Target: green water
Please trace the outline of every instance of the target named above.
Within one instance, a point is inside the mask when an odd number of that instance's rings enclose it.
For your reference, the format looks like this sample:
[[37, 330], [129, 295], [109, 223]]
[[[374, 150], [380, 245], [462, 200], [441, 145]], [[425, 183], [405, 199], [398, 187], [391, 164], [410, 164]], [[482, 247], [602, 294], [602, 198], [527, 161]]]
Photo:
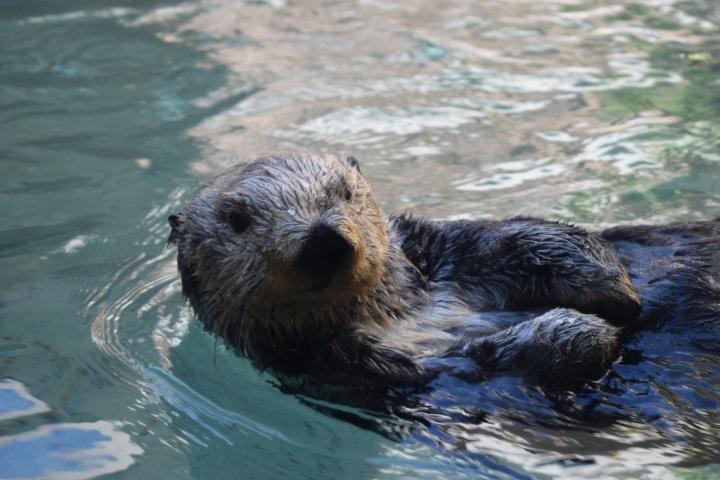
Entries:
[[579, 476], [713, 478], [720, 475], [717, 427], [719, 398], [713, 384], [694, 425], [703, 438], [663, 430], [663, 417], [649, 426], [631, 419], [590, 436], [584, 425], [538, 432], [515, 421], [522, 412], [521, 400], [491, 411], [480, 425], [462, 429], [463, 448], [452, 447], [430, 427], [408, 426], [391, 436], [325, 414], [302, 398], [280, 392], [274, 380], [228, 352], [198, 327], [182, 300], [171, 251], [165, 248], [167, 219], [208, 175], [260, 151], [295, 148], [356, 154], [386, 211], [408, 208], [435, 218], [493, 218], [527, 214], [562, 219], [596, 228], [616, 224], [711, 218], [720, 215], [720, 8], [716, 0], [624, 2], [573, 0], [478, 2], [317, 2], [209, 0], [195, 3], [13, 0], [0, 4], [0, 306], [0, 478], [87, 478], [108, 473], [117, 478], [445, 478]]

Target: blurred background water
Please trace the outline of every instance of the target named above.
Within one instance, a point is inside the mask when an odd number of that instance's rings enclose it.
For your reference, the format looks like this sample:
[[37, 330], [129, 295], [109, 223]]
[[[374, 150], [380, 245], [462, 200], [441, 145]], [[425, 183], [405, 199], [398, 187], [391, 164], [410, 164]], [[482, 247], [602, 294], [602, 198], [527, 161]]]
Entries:
[[[171, 250], [166, 249], [167, 219], [202, 181], [232, 163], [262, 151], [295, 148], [356, 154], [386, 211], [408, 208], [435, 218], [493, 218], [532, 214], [570, 221], [598, 229], [612, 224], [704, 219], [720, 215], [720, 4], [714, 0], [618, 0], [376, 1], [206, 0], [186, 3], [170, 1], [5, 0], [0, 6], [0, 309], [0, 478], [87, 478], [110, 473], [115, 478], [528, 478], [594, 476], [625, 478], [717, 478], [720, 474], [720, 380], [716, 353], [696, 356], [682, 381], [666, 374], [660, 361], [650, 378], [634, 378], [631, 365], [618, 372], [631, 393], [569, 394], [562, 410], [540, 391], [506, 378], [469, 388], [463, 400], [444, 397], [441, 389], [428, 400], [440, 422], [460, 402], [465, 421], [439, 427], [330, 406], [333, 416], [309, 400], [281, 392], [274, 380], [230, 353], [196, 325], [182, 299]], [[574, 408], [616, 414], [613, 421], [580, 421], [565, 411]]]

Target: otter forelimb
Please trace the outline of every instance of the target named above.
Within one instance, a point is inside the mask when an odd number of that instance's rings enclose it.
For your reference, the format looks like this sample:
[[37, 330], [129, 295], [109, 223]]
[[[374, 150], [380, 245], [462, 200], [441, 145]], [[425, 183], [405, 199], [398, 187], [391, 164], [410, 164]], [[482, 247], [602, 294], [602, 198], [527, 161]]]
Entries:
[[401, 235], [403, 251], [411, 262], [422, 272], [430, 284], [455, 284], [458, 295], [482, 308], [520, 309], [541, 306], [567, 307], [594, 314], [620, 325], [626, 325], [638, 318], [641, 308], [640, 297], [616, 252], [602, 239], [580, 228], [571, 225], [534, 218], [518, 218], [502, 221], [475, 221], [435, 222], [410, 215], [402, 215], [390, 221]]
[[619, 349], [618, 329], [608, 324], [598, 317], [567, 309], [557, 308], [533, 319], [525, 321], [486, 337], [466, 339], [449, 354], [458, 354], [472, 358], [483, 371], [509, 373], [522, 375], [546, 386], [565, 386], [570, 382], [598, 379], [605, 374], [617, 358]]

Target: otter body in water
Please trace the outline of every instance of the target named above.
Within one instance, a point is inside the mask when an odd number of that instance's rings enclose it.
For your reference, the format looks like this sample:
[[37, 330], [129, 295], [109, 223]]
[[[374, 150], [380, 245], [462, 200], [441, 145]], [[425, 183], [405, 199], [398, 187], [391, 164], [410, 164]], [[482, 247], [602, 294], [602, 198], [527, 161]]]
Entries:
[[421, 386], [448, 368], [479, 378], [499, 372], [522, 376], [544, 385], [566, 386], [602, 377], [617, 359], [623, 335], [649, 324], [671, 323], [700, 324], [717, 321], [720, 314], [720, 221], [688, 223], [657, 227], [620, 227], [595, 235], [575, 226], [533, 218], [487, 221], [436, 222], [407, 215], [384, 218], [355, 159], [284, 152], [236, 166], [199, 190], [180, 213], [170, 217], [170, 241], [176, 245], [184, 293], [204, 326], [259, 366], [283, 377], [302, 377], [318, 383], [376, 391], [390, 387]]

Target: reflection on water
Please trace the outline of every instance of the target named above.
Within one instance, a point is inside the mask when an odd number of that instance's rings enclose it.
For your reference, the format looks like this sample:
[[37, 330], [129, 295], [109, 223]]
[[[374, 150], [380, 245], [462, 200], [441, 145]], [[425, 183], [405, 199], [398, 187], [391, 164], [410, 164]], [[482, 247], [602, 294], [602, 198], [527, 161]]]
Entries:
[[[91, 423], [56, 423], [41, 426], [32, 431], [13, 435], [0, 436], [0, 465], [4, 466], [0, 474], [0, 478], [14, 479], [67, 478], [83, 479], [124, 470], [134, 463], [134, 457], [142, 453], [142, 449], [132, 443], [130, 436], [121, 430], [119, 426], [106, 421], [98, 421]], [[12, 380], [0, 381], [0, 421], [47, 412], [50, 410], [46, 403], [34, 397], [22, 383]]]
[[24, 385], [14, 380], [5, 380], [0, 383], [0, 421], [22, 416], [46, 412], [49, 410], [48, 406], [43, 402], [33, 397]]
[[130, 441], [130, 437], [109, 422], [100, 421], [92, 423], [62, 423], [42, 426], [31, 432], [7, 436], [0, 438], [0, 463], [4, 466], [0, 478], [17, 479], [71, 478], [76, 479], [94, 478], [98, 476], [124, 470], [134, 463], [133, 456], [141, 454], [142, 450]]
[[201, 331], [182, 302], [171, 250], [165, 250], [166, 220], [206, 176], [257, 151], [286, 148], [354, 152], [387, 211], [406, 207], [436, 218], [494, 218], [521, 214], [559, 218], [597, 228], [620, 222], [637, 223], [706, 218], [720, 214], [720, 10], [715, 0], [675, 1], [510, 0], [499, 2], [310, 2], [205, 0], [201, 2], [64, 0], [50, 4], [7, 1], [0, 23], [0, 117], [2, 226], [0, 234], [0, 368], [0, 475], [37, 479], [50, 473], [84, 479], [109, 472], [129, 478], [479, 478], [529, 478], [537, 476], [686, 477], [711, 478], [718, 475], [719, 377], [716, 344], [695, 351], [674, 337], [649, 332], [636, 342], [655, 347], [625, 359], [601, 385], [557, 397], [505, 377], [479, 386], [441, 378], [433, 391], [385, 417], [282, 393], [272, 377], [258, 372]]

